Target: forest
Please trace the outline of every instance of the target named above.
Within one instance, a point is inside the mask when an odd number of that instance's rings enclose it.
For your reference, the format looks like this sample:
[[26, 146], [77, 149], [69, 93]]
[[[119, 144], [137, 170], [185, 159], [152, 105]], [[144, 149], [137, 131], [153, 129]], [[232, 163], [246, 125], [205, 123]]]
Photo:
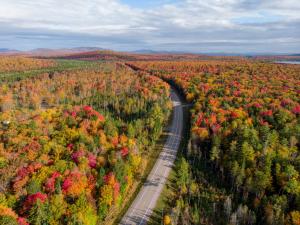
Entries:
[[186, 62], [179, 61], [167, 62], [158, 61], [146, 62], [130, 62], [132, 66], [162, 78], [180, 89], [188, 101], [192, 103], [190, 141], [186, 150], [178, 160], [175, 170], [176, 175], [169, 188], [176, 190], [168, 196], [167, 208], [169, 212], [164, 219], [165, 224], [275, 224], [300, 225], [300, 157], [299, 153], [300, 141], [300, 65], [282, 65], [242, 59], [237, 61], [218, 61], [214, 60]]
[[155, 76], [138, 76], [126, 67], [118, 67], [115, 63], [68, 61], [23, 58], [18, 57], [0, 57], [0, 75], [3, 79], [0, 86], [0, 225], [82, 224], [89, 225], [98, 224], [117, 213], [121, 210], [125, 201], [132, 193], [132, 189], [144, 172], [148, 157], [160, 135], [170, 112], [171, 104], [169, 98], [170, 86]]
[[181, 147], [166, 190], [163, 214], [159, 219], [159, 224], [170, 225], [209, 224], [224, 225], [300, 225], [300, 65], [275, 64], [262, 57], [251, 59], [244, 57], [210, 57], [191, 55], [153, 55], [121, 54], [110, 51], [102, 51], [51, 58], [0, 57], [0, 224], [9, 225], [75, 224], [93, 225], [111, 222], [120, 215], [144, 176], [151, 154], [160, 138], [171, 114], [172, 104], [170, 98], [171, 86], [185, 97], [190, 114], [186, 126], [191, 127], [185, 136], [186, 145]]

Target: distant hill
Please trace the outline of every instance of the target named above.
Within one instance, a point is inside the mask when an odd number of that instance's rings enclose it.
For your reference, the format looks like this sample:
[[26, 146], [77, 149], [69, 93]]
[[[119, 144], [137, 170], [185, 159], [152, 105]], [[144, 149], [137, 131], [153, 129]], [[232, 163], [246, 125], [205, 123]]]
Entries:
[[92, 51], [105, 50], [107, 49], [96, 47], [75, 47], [77, 48], [72, 48], [72, 50], [77, 51], [87, 52]]
[[19, 53], [19, 51], [14, 49], [2, 48], [0, 48], [0, 54], [4, 55], [3, 54], [5, 55], [10, 54], [14, 54]]
[[94, 51], [103, 50], [103, 48], [93, 47], [78, 47], [74, 48], [70, 48], [54, 49], [40, 48], [36, 49], [26, 52], [23, 53], [36, 56], [49, 56], [47, 57], [56, 56], [67, 55], [79, 53], [89, 52]]
[[0, 48], [0, 55], [14, 55], [33, 56], [54, 57], [57, 56], [63, 56], [72, 54], [89, 52], [96, 51], [104, 50], [103, 48], [93, 47], [77, 47], [75, 48], [65, 48], [57, 49], [43, 48], [39, 48], [27, 51], [21, 51], [5, 48]]
[[159, 53], [157, 51], [145, 49], [141, 49], [141, 50], [132, 51], [131, 53], [144, 54], [154, 54]]
[[12, 50], [5, 48], [0, 48], [0, 52], [7, 52]]
[[202, 53], [197, 54], [199, 53], [192, 53], [181, 51], [164, 51], [166, 50], [159, 51], [147, 49], [140, 49], [142, 50], [138, 50], [129, 52], [129, 53], [144, 54], [193, 54], [198, 55]]
[[300, 60], [300, 54], [262, 54], [248, 53], [242, 54], [221, 52], [217, 53], [191, 53], [179, 51], [168, 51], [162, 50], [160, 51], [148, 49], [142, 49], [134, 51], [122, 52], [118, 52], [98, 47], [76, 47], [74, 48], [62, 48], [58, 49], [44, 48], [39, 48], [27, 51], [20, 51], [12, 49], [6, 48], [0, 48], [0, 55], [4, 55], [9, 56], [13, 55], [18, 56], [40, 57], [51, 58], [66, 58], [70, 59], [91, 60], [120, 60], [124, 61], [139, 60], [206, 60], [210, 59], [221, 60], [248, 59], [272, 61], [285, 60]]
[[[127, 52], [119, 52], [108, 50], [97, 50], [99, 51], [84, 52], [54, 57], [52, 58], [69, 59], [85, 60], [94, 61], [100, 60], [119, 61], [137, 61], [135, 60], [144, 61], [152, 61], [159, 60], [166, 61], [179, 60], [177, 61], [184, 60], [205, 60], [209, 59], [224, 60], [228, 60], [239, 59], [243, 57], [219, 56], [210, 56], [197, 54], [187, 53], [179, 53], [163, 52], [159, 52], [147, 51], [147, 53]], [[145, 50], [142, 51], [145, 52]]]

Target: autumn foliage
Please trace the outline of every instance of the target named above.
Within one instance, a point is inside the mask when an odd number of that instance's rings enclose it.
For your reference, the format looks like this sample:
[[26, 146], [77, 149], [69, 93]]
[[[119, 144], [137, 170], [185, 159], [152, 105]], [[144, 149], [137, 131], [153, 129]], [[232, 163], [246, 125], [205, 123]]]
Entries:
[[20, 57], [4, 56], [0, 56], [0, 72], [11, 72], [24, 71], [28, 70], [39, 69], [54, 66], [55, 64], [55, 62], [50, 60], [34, 59], [24, 57], [18, 56]]
[[30, 224], [83, 224], [90, 225], [97, 224], [104, 220], [111, 210], [116, 210], [121, 206], [133, 183], [141, 172], [142, 157], [155, 142], [159, 136], [169, 111], [169, 86], [158, 78], [149, 76], [138, 76], [130, 70], [124, 69], [116, 71], [114, 64], [106, 64], [93, 69], [81, 68], [75, 71], [65, 71], [53, 74], [43, 73], [36, 76], [9, 83], [0, 83], [0, 102], [1, 106], [0, 119], [0, 223], [25, 225]]
[[[212, 61], [184, 62], [135, 62], [131, 64], [169, 81], [179, 88], [193, 105], [191, 112], [192, 123], [189, 156], [194, 164], [196, 159], [201, 163], [208, 163], [205, 168], [213, 172], [232, 195], [227, 198], [223, 196], [223, 204], [216, 202], [204, 210], [204, 200], [200, 194], [194, 195], [186, 195], [190, 205], [196, 204], [190, 208], [190, 217], [185, 217], [185, 220], [190, 220], [192, 224], [206, 223], [205, 219], [197, 216], [196, 210], [201, 208], [201, 214], [211, 218], [216, 223], [220, 223], [219, 217], [231, 224], [295, 224], [300, 210], [300, 166], [299, 162], [300, 124], [300, 67], [296, 65], [283, 65], [246, 60], [224, 61]], [[195, 166], [190, 169], [200, 186], [204, 178], [199, 177], [200, 169]], [[227, 214], [222, 214], [222, 207]], [[221, 208], [216, 211], [216, 207]]]

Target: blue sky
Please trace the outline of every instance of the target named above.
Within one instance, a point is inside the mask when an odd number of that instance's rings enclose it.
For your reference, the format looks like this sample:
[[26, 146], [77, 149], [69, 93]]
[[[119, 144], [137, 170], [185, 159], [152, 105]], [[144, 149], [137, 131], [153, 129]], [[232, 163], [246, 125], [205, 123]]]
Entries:
[[0, 48], [7, 48], [23, 50], [38, 48], [67, 48], [85, 46], [91, 46], [124, 51], [132, 51], [140, 49], [213, 53], [217, 52], [240, 53], [300, 53], [300, 0], [294, 0], [163, 0], [64, 0], [9, 0], [0, 0]]

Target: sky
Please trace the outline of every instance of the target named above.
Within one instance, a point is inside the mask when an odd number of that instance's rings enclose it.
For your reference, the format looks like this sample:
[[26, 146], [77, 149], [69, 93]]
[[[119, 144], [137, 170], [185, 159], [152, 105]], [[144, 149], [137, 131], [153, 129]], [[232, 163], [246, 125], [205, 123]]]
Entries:
[[21, 50], [28, 50], [36, 48], [61, 48], [84, 47], [98, 47], [121, 51], [132, 51], [144, 49], [160, 51], [176, 51], [200, 53], [300, 53], [300, 0], [294, 0], [149, 0], [4, 0], [0, 0], [0, 48], [7, 48]]

